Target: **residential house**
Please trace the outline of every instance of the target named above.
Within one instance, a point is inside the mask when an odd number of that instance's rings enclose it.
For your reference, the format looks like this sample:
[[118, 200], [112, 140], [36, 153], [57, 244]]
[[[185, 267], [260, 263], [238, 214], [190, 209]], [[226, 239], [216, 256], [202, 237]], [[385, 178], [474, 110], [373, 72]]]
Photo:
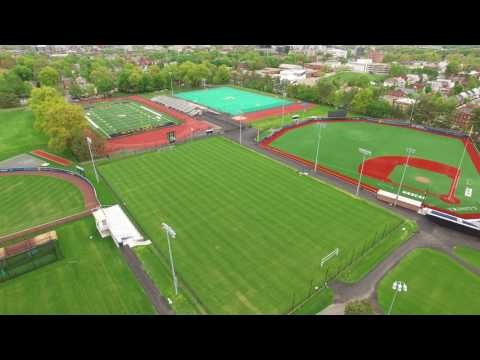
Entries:
[[407, 79], [406, 78], [407, 85], [412, 85], [421, 81], [421, 76], [416, 74], [408, 74], [406, 75]]
[[381, 52], [374, 49], [372, 49], [369, 53], [368, 57], [373, 61], [371, 62], [378, 63], [382, 63], [384, 58], [384, 54]]
[[302, 70], [303, 68], [303, 66], [294, 64], [280, 64], [279, 67], [279, 69], [284, 70]]
[[455, 85], [455, 83], [449, 79], [445, 79], [437, 78], [437, 80], [428, 82], [433, 92], [438, 92], [444, 95], [447, 95]]
[[458, 108], [457, 109], [455, 116], [455, 123], [459, 126], [464, 128], [469, 126], [474, 113], [474, 110], [480, 108], [480, 106], [476, 104], [466, 104], [468, 105], [463, 105]]
[[326, 52], [331, 55], [335, 58], [342, 58], [346, 59], [348, 54], [347, 50], [340, 49], [336, 48], [328, 48]]
[[287, 81], [290, 83], [294, 84], [298, 83], [298, 81], [304, 80], [307, 78], [305, 69], [286, 69], [288, 70], [284, 70], [280, 71], [280, 81]]
[[394, 77], [396, 78], [391, 78], [384, 81], [383, 85], [386, 87], [399, 87], [404, 88], [406, 84], [406, 80], [401, 77]]

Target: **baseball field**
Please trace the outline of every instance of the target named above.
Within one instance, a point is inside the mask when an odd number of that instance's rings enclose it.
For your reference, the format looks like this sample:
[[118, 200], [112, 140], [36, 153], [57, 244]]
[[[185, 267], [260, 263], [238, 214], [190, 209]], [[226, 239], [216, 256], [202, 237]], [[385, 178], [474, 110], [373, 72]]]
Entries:
[[[271, 141], [267, 141], [267, 146], [298, 158], [309, 161], [313, 165], [316, 158], [319, 165], [357, 182], [362, 170], [363, 155], [358, 150], [363, 149], [371, 152], [364, 163], [362, 183], [394, 193], [398, 190], [403, 175], [404, 177], [401, 195], [423, 201], [427, 204], [463, 215], [475, 213], [480, 213], [480, 204], [477, 197], [480, 192], [479, 157], [474, 147], [467, 148], [461, 139], [396, 126], [358, 121], [330, 121], [325, 123], [322, 129], [318, 122], [288, 130]], [[406, 149], [412, 149], [409, 157]]]
[[82, 195], [79, 189], [67, 181], [50, 177], [42, 176], [17, 175], [13, 176], [0, 176], [0, 215], [0, 235], [3, 235], [41, 224], [80, 212], [84, 209], [84, 203]]
[[[285, 313], [309, 294], [315, 286], [323, 286], [326, 276], [349, 264], [349, 270], [362, 269], [355, 275], [360, 278], [388, 254], [381, 245], [381, 254], [374, 248], [363, 256], [356, 256], [376, 239], [381, 239], [381, 243], [399, 244], [407, 239], [414, 227], [398, 216], [307, 176], [301, 176], [295, 170], [223, 138], [215, 137], [180, 145], [175, 148], [107, 162], [98, 167], [103, 178], [123, 201], [125, 206], [154, 245], [138, 250], [146, 269], [154, 279], [165, 277], [157, 274], [160, 261], [166, 262], [164, 268], [169, 269], [167, 241], [161, 227], [162, 222], [172, 225], [177, 234], [171, 245], [181, 294], [195, 297], [197, 304], [204, 312], [218, 314], [272, 314]], [[173, 306], [178, 311], [171, 281], [167, 286], [157, 283], [165, 294], [173, 299]], [[321, 259], [337, 248], [340, 252], [321, 267]]]

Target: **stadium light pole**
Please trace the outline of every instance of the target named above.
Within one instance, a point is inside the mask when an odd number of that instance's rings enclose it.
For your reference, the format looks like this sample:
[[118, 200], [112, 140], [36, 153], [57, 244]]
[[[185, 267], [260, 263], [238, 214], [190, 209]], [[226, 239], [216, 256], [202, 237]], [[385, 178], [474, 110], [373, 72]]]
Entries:
[[367, 157], [372, 155], [372, 152], [369, 150], [361, 148], [358, 148], [358, 150], [362, 155], [363, 156], [362, 161], [360, 174], [357, 186], [356, 193], [357, 198], [359, 195], [360, 188], [362, 176], [363, 176], [364, 163]]
[[173, 98], [173, 85], [172, 74], [170, 71], [169, 73], [171, 84], [171, 95]]
[[398, 201], [399, 196], [404, 180], [406, 172], [406, 170], [408, 166], [411, 155], [413, 155], [416, 151], [416, 149], [412, 148], [408, 147], [410, 148], [406, 148], [407, 156], [407, 160], [404, 167], [401, 180], [399, 185], [396, 197], [394, 202], [394, 206], [396, 206]]
[[411, 112], [410, 117], [410, 126], [412, 125], [413, 117], [414, 110], [417, 100], [414, 99], [414, 103], [413, 103]]
[[174, 286], [175, 294], [178, 295], [178, 289], [177, 278], [175, 272], [173, 258], [171, 246], [170, 237], [174, 238], [176, 237], [176, 233], [168, 224], [164, 223], [162, 223], [162, 227], [164, 231], [165, 230], [167, 238], [168, 243], [171, 266], [173, 281]]
[[[461, 158], [460, 159], [456, 174], [454, 179], [453, 186], [452, 188], [455, 189], [459, 178], [460, 170], [462, 166], [463, 162], [466, 152], [467, 145], [465, 142]], [[473, 131], [473, 126], [472, 126], [468, 136], [470, 137]], [[451, 198], [454, 192], [453, 191], [449, 194], [449, 198], [447, 199], [451, 200]]]
[[407, 286], [405, 282], [398, 281], [394, 281], [392, 288], [394, 291], [394, 296], [391, 303], [388, 313], [388, 315], [390, 315], [396, 298], [397, 294], [401, 292], [407, 292]]
[[327, 127], [327, 124], [325, 123], [318, 123], [318, 134], [317, 143], [315, 160], [314, 171], [315, 172], [317, 171], [317, 167], [319, 151], [320, 140], [321, 138], [321, 131], [322, 129]]
[[94, 171], [96, 178], [98, 184], [99, 182], [99, 178], [95, 165], [93, 155], [91, 148], [92, 140], [91, 138], [87, 136], [86, 139], [86, 140], [89, 150]]

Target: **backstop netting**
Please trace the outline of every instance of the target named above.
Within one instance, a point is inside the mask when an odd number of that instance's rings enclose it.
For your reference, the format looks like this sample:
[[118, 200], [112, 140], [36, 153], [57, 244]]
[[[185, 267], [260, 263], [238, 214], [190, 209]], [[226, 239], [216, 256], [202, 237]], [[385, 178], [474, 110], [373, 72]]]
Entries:
[[40, 267], [56, 261], [62, 257], [60, 249], [58, 245], [56, 232], [52, 231], [27, 240], [5, 247], [0, 248], [0, 282], [2, 282], [23, 274], [34, 270]]

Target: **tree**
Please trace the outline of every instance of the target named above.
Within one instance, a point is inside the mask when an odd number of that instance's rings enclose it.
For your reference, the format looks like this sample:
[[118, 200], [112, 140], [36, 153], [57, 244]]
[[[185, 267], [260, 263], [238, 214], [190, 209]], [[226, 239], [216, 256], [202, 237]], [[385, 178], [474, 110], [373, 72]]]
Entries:
[[318, 101], [321, 103], [330, 103], [331, 97], [335, 90], [335, 86], [329, 82], [327, 81], [319, 81], [317, 84], [318, 97]]
[[346, 304], [345, 309], [345, 315], [370, 315], [374, 314], [372, 306], [369, 300], [365, 299], [366, 300], [358, 300], [352, 301]]
[[447, 76], [449, 76], [457, 74], [461, 69], [460, 63], [452, 61], [447, 65], [446, 70], [445, 72]]
[[95, 155], [100, 157], [105, 154], [105, 149], [106, 139], [94, 131], [89, 128], [84, 128], [83, 134], [73, 137], [71, 143], [70, 148], [72, 152], [76, 157], [80, 161], [84, 161], [89, 159], [90, 155], [87, 143], [86, 142], [86, 137], [92, 138], [92, 151]]
[[49, 138], [48, 145], [49, 149], [60, 153], [70, 147], [74, 138], [81, 136], [83, 131], [87, 126], [83, 108], [80, 106], [67, 103], [63, 98], [59, 101], [48, 103], [48, 108], [46, 111], [46, 121], [43, 122], [41, 129]]
[[367, 110], [368, 105], [374, 100], [374, 91], [369, 88], [365, 88], [367, 89], [363, 89], [359, 90], [353, 99], [351, 104], [352, 106], [352, 111], [353, 111], [360, 114], [365, 114]]
[[476, 132], [480, 132], [480, 108], [475, 108], [472, 115], [471, 122], [474, 128], [475, 133]]
[[462, 85], [458, 83], [456, 83], [453, 89], [453, 94], [456, 95], [457, 95], [464, 91], [464, 89]]
[[84, 92], [82, 88], [76, 81], [72, 81], [70, 86], [69, 91], [70, 96], [74, 99], [78, 99], [82, 97], [84, 93]]
[[20, 106], [19, 97], [12, 92], [0, 92], [0, 108], [10, 108]]
[[393, 112], [392, 106], [387, 102], [384, 100], [374, 100], [367, 104], [365, 114], [369, 116], [380, 118], [384, 118], [391, 117]]
[[13, 68], [13, 72], [19, 76], [23, 81], [29, 81], [33, 80], [33, 70], [29, 67], [24, 65], [20, 65], [18, 64]]
[[58, 83], [60, 79], [60, 76], [57, 70], [50, 66], [46, 66], [40, 71], [38, 75], [38, 79], [41, 85], [44, 86], [55, 87]]
[[389, 75], [392, 77], [402, 77], [407, 75], [407, 69], [406, 67], [399, 64], [392, 64], [391, 66]]
[[108, 68], [104, 66], [100, 66], [93, 69], [90, 75], [91, 82], [95, 85], [98, 93], [104, 96], [109, 93], [114, 89], [115, 83], [114, 75]]
[[224, 84], [229, 82], [230, 80], [230, 70], [224, 65], [220, 65], [216, 70], [215, 74], [213, 78], [213, 83], [218, 84]]

